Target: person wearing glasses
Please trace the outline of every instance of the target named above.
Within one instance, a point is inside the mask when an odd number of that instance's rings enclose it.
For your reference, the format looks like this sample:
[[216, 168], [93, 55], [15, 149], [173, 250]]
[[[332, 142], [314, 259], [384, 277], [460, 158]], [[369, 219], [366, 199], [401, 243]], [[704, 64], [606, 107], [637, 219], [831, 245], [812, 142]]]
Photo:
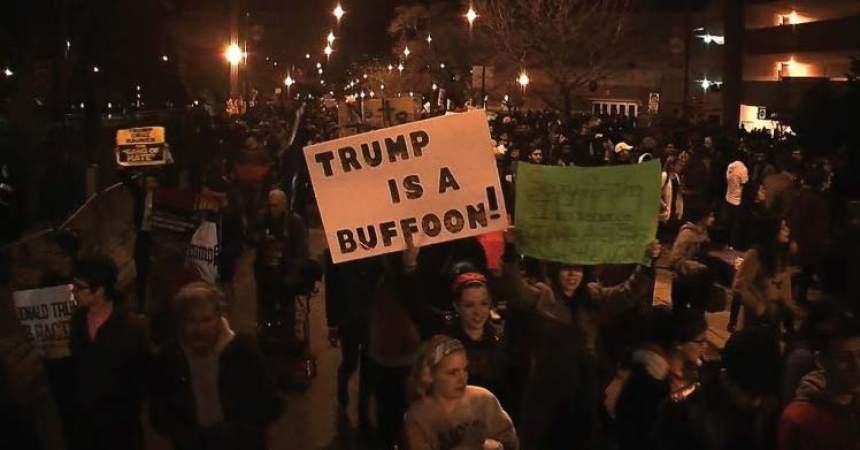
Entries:
[[144, 441], [140, 419], [146, 370], [150, 354], [149, 342], [144, 325], [127, 313], [116, 287], [117, 268], [109, 259], [96, 258], [80, 260], [76, 265], [73, 278], [73, 289], [77, 307], [70, 321], [70, 345], [74, 375], [74, 423], [70, 431], [70, 448], [84, 450], [142, 449]]

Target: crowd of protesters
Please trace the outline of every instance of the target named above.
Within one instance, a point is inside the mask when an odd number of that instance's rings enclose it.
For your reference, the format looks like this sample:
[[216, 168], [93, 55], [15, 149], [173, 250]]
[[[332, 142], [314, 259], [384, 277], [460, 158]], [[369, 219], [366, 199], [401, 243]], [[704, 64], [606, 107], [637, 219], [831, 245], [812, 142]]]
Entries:
[[[514, 211], [517, 163], [589, 166], [632, 164], [658, 159], [663, 167], [659, 238], [642, 251], [647, 264], [618, 267], [550, 263], [521, 256], [510, 231], [494, 237], [468, 238], [387, 255], [335, 265], [327, 251], [322, 256], [329, 341], [343, 353], [337, 377], [337, 405], [342, 413], [351, 407], [349, 379], [359, 371], [357, 413], [367, 448], [427, 450], [662, 449], [840, 450], [860, 448], [860, 338], [856, 306], [845, 299], [844, 244], [851, 229], [844, 201], [853, 181], [838, 153], [820, 157], [806, 153], [789, 135], [744, 132], [728, 135], [709, 125], [672, 122], [645, 125], [625, 116], [562, 118], [551, 112], [501, 113], [490, 119], [493, 143], [509, 210]], [[272, 326], [293, 330], [296, 296], [311, 293], [319, 277], [310, 258], [307, 230], [316, 220], [301, 147], [335, 137], [336, 119], [322, 107], [306, 104], [295, 127], [282, 113], [252, 109], [239, 121], [233, 119], [211, 129], [216, 151], [192, 178], [201, 189], [225, 193], [229, 203], [222, 247], [222, 287], [196, 280], [178, 289], [170, 302], [173, 332], [156, 347], [117, 291], [117, 270], [108, 260], [80, 259], [70, 279], [79, 305], [71, 324], [72, 395], [61, 406], [71, 449], [143, 449], [141, 417], [145, 403], [152, 426], [178, 449], [267, 449], [267, 430], [285, 407], [277, 375], [256, 341], [270, 338]], [[257, 337], [232, 331], [227, 306], [234, 261], [244, 247], [253, 248], [259, 323]], [[155, 182], [128, 180], [137, 193], [138, 264], [146, 264], [146, 192]], [[708, 312], [728, 311], [731, 334], [724, 346], [709, 340]], [[672, 278], [671, 303], [654, 306], [658, 270]], [[146, 299], [146, 278], [135, 294]]]

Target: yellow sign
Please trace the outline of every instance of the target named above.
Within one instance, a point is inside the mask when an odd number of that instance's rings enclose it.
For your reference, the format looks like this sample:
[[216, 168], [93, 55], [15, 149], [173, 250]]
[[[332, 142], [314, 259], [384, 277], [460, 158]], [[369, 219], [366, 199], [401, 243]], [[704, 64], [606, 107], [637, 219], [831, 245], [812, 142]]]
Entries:
[[137, 128], [117, 130], [116, 141], [116, 146], [138, 145], [165, 144], [165, 131], [164, 127], [144, 127]]

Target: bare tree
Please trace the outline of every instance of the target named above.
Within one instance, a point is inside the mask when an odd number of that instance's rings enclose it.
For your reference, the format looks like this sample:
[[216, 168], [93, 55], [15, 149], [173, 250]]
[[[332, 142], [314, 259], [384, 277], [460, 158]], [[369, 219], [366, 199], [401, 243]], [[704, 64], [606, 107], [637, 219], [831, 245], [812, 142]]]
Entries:
[[541, 71], [550, 86], [528, 87], [548, 104], [569, 115], [572, 108], [572, 98], [575, 90], [605, 76], [608, 70], [621, 61], [634, 45], [631, 35], [629, 15], [633, 0], [481, 0], [476, 3], [481, 14], [478, 24], [494, 45], [499, 59], [523, 68]]

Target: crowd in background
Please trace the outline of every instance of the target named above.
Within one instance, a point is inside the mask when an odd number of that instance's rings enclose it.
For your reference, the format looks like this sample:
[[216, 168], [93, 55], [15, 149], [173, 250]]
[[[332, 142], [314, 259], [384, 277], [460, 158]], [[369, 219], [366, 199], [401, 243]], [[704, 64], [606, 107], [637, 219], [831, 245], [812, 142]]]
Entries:
[[[845, 270], [854, 231], [847, 202], [856, 192], [856, 174], [849, 173], [844, 153], [811, 154], [789, 134], [754, 132], [724, 133], [715, 124], [671, 121], [645, 125], [630, 117], [581, 115], [566, 120], [551, 112], [505, 113], [490, 118], [493, 145], [509, 211], [514, 212], [517, 163], [604, 166], [659, 160], [663, 168], [658, 239], [642, 252], [650, 264], [619, 267], [551, 263], [521, 256], [510, 233], [471, 238], [335, 265], [327, 251], [317, 259], [323, 267], [329, 342], [341, 348], [342, 359], [337, 376], [339, 410], [351, 407], [349, 380], [359, 370], [357, 410], [366, 448], [428, 450], [669, 449], [860, 449], [860, 342], [856, 306], [846, 295], [853, 284]], [[236, 259], [245, 247], [253, 248], [259, 324], [257, 336], [244, 336], [231, 330], [224, 289], [197, 280], [179, 289], [170, 301], [173, 331], [155, 348], [116, 290], [116, 268], [105, 260], [81, 258], [70, 278], [79, 306], [73, 319], [70, 367], [73, 398], [58, 399], [71, 449], [142, 448], [141, 412], [145, 402], [152, 425], [179, 449], [264, 449], [267, 430], [285, 407], [271, 362], [278, 354], [261, 353], [258, 346], [294, 331], [295, 298], [310, 294], [320, 276], [310, 254], [307, 231], [318, 223], [301, 147], [336, 137], [336, 115], [311, 102], [299, 108], [253, 107], [240, 118], [204, 123], [207, 154], [189, 155], [191, 186], [227, 197], [220, 267], [222, 288], [232, 280]], [[710, 313], [728, 311], [731, 336], [722, 346], [709, 339]], [[144, 178], [128, 182], [144, 191], [135, 216], [139, 239], [146, 234], [146, 190], [158, 187]], [[659, 272], [671, 278], [671, 303], [655, 305], [654, 291]]]

